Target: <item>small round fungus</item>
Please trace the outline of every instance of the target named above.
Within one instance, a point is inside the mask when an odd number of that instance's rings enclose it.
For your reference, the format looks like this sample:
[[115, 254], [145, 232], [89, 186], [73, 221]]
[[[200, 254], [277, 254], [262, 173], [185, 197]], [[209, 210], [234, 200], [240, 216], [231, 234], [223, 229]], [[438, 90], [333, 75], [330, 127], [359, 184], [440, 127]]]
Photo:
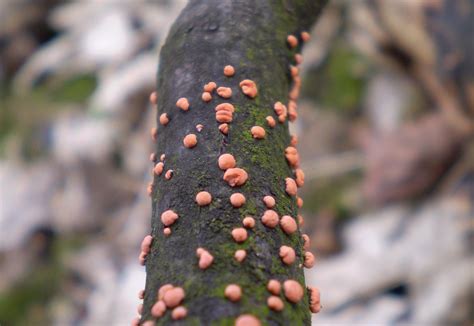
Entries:
[[164, 152], [162, 155], [161, 153], [160, 160], [161, 161], [163, 162], [165, 159], [166, 154], [165, 156]]
[[162, 113], [159, 118], [159, 121], [161, 125], [165, 126], [169, 123], [169, 119], [167, 115], [167, 113]]
[[163, 229], [163, 233], [166, 237], [167, 236], [171, 235], [171, 229], [168, 227], [167, 227]]
[[149, 157], [149, 159], [151, 162], [155, 162], [157, 158], [156, 153], [151, 153]]
[[177, 320], [179, 320], [185, 318], [187, 315], [187, 310], [186, 308], [182, 306], [178, 306], [172, 310], [171, 315], [172, 319]]
[[233, 238], [236, 242], [241, 243], [245, 241], [247, 239], [248, 235], [247, 230], [244, 228], [241, 227], [233, 229], [231, 233]]
[[202, 124], [197, 124], [196, 126], [196, 130], [199, 132], [201, 132], [204, 127]]
[[267, 304], [269, 308], [275, 311], [280, 311], [284, 309], [284, 304], [280, 297], [276, 296], [270, 296], [267, 300]]
[[297, 65], [298, 65], [302, 64], [303, 60], [303, 56], [299, 53], [298, 53], [296, 54], [295, 54], [294, 58]]
[[253, 137], [253, 138], [258, 139], [262, 139], [264, 138], [266, 133], [264, 128], [263, 128], [260, 126], [253, 126], [251, 129], [251, 133]]
[[224, 75], [228, 77], [232, 77], [235, 73], [235, 71], [234, 67], [230, 65], [226, 65], [224, 68]]
[[179, 217], [174, 211], [170, 210], [167, 210], [161, 214], [161, 219], [162, 223], [166, 226], [169, 226], [173, 224]]
[[307, 31], [303, 31], [302, 33], [301, 31], [301, 39], [305, 42], [309, 41], [310, 39], [310, 35]]
[[297, 216], [298, 220], [298, 224], [301, 226], [305, 225], [304, 224], [304, 219], [302, 215], [299, 215]]
[[271, 116], [267, 116], [266, 118], [267, 124], [270, 126], [268, 127], [274, 128], [276, 124], [276, 123], [275, 119]]
[[166, 311], [166, 306], [164, 302], [160, 300], [161, 301], [158, 301], [153, 305], [151, 309], [151, 313], [153, 317], [162, 317]]
[[194, 134], [189, 134], [185, 136], [183, 140], [183, 143], [186, 148], [192, 148], [196, 146], [197, 142], [197, 136]]
[[241, 287], [235, 284], [230, 284], [225, 288], [225, 292], [224, 293], [226, 298], [233, 302], [235, 302], [239, 301], [242, 295], [242, 292]]
[[153, 241], [153, 237], [150, 235], [146, 235], [142, 241], [141, 246], [141, 251], [146, 253], [147, 255], [150, 251], [152, 242]]
[[218, 87], [217, 89], [217, 93], [220, 97], [228, 99], [229, 98], [232, 96], [232, 89], [228, 87]]
[[298, 39], [293, 35], [288, 35], [287, 40], [287, 42], [290, 47], [291, 48], [295, 48], [298, 44]]
[[297, 224], [295, 220], [295, 219], [288, 215], [286, 215], [282, 217], [280, 221], [280, 225], [283, 231], [287, 234], [293, 234], [297, 229]]
[[240, 208], [241, 207], [245, 204], [246, 200], [245, 196], [243, 194], [239, 193], [235, 193], [230, 196], [230, 201], [232, 206], [236, 208]]
[[304, 250], [309, 250], [310, 246], [310, 239], [308, 235], [306, 234], [302, 234], [302, 237], [304, 242], [303, 246]]
[[206, 92], [212, 93], [212, 91], [214, 91], [216, 89], [217, 85], [215, 82], [211, 82], [207, 83], [204, 87], [203, 90]]
[[302, 187], [304, 185], [305, 177], [304, 173], [302, 169], [299, 168], [295, 170], [295, 174], [296, 178], [295, 180], [298, 187]]
[[235, 326], [261, 326], [259, 319], [252, 315], [248, 314], [245, 314], [238, 317], [235, 322]]
[[315, 263], [315, 258], [313, 254], [311, 252], [307, 251], [306, 251], [304, 255], [304, 267], [308, 268], [308, 269], [313, 267]]
[[238, 262], [242, 262], [245, 259], [246, 255], [246, 251], [242, 249], [240, 249], [235, 252], [234, 257]]
[[226, 153], [221, 155], [220, 155], [218, 159], [218, 165], [221, 170], [226, 170], [235, 167], [236, 163], [235, 159], [232, 154]]
[[154, 128], [151, 128], [150, 133], [152, 140], [155, 141], [157, 140], [158, 130], [156, 127], [152, 127]]
[[229, 127], [227, 123], [222, 123], [224, 124], [220, 124], [218, 128], [221, 133], [225, 135], [229, 134], [228, 133]]
[[281, 283], [277, 280], [273, 279], [269, 281], [267, 285], [267, 290], [271, 293], [275, 295], [279, 295], [281, 291]]
[[294, 179], [287, 177], [289, 178], [285, 178], [285, 185], [286, 183], [285, 190], [289, 196], [295, 196], [297, 193], [297, 185]]
[[263, 224], [268, 227], [271, 228], [273, 228], [277, 226], [279, 221], [279, 217], [276, 211], [272, 210], [266, 210], [261, 218]]
[[165, 174], [165, 179], [169, 180], [173, 177], [174, 173], [175, 172], [171, 169], [169, 170], [167, 170]]
[[177, 100], [176, 105], [177, 107], [184, 111], [188, 111], [189, 109], [189, 100], [188, 102], [187, 98], [182, 97]]
[[255, 225], [255, 219], [252, 217], [248, 216], [244, 218], [242, 222], [243, 226], [247, 228], [253, 228]]
[[154, 104], [155, 105], [157, 104], [158, 96], [157, 97], [157, 93], [158, 92], [154, 91], [150, 94], [149, 99], [150, 103]]
[[269, 208], [269, 209], [274, 207], [276, 203], [276, 202], [273, 196], [267, 195], [268, 196], [264, 196], [263, 201], [266, 207]]
[[224, 174], [223, 179], [225, 181], [232, 187], [240, 186], [244, 184], [247, 180], [248, 179], [248, 175], [246, 171], [240, 168], [230, 168], [226, 170]]
[[185, 294], [184, 290], [180, 287], [173, 287], [175, 288], [169, 290], [164, 293], [163, 300], [166, 305], [166, 307], [171, 308], [173, 308], [177, 306], [181, 303], [185, 296]]
[[304, 292], [303, 288], [300, 283], [294, 280], [286, 280], [283, 284], [284, 293], [286, 298], [291, 302], [296, 303], [300, 301], [303, 298]]
[[204, 102], [208, 102], [212, 100], [212, 96], [210, 92], [203, 92], [201, 97]]
[[256, 84], [251, 80], [247, 79], [240, 82], [239, 85], [240, 86], [243, 93], [247, 96], [251, 98], [255, 98], [257, 96], [258, 92], [258, 90]]
[[302, 198], [298, 196], [297, 197], [297, 206], [298, 208], [302, 208], [303, 207], [303, 203], [304, 203]]
[[295, 66], [291, 65], [290, 66], [290, 72], [292, 77], [295, 77], [299, 75], [299, 68]]
[[309, 299], [310, 309], [312, 313], [317, 313], [321, 310], [320, 297], [320, 292], [318, 288], [309, 286], [307, 287], [309, 294]]
[[196, 201], [199, 206], [206, 206], [210, 204], [212, 200], [212, 196], [209, 192], [205, 191], [200, 191], [196, 196]]
[[164, 167], [164, 163], [162, 162], [158, 162], [155, 166], [153, 170], [154, 174], [159, 175], [161, 175], [163, 171]]
[[291, 135], [291, 137], [290, 142], [291, 146], [296, 147], [298, 143], [298, 137], [295, 135]]
[[151, 196], [153, 192], [154, 188], [153, 185], [154, 184], [150, 182], [149, 184], [148, 182], [147, 188], [147, 192], [148, 196]]
[[203, 249], [202, 252], [198, 253], [199, 260], [198, 264], [200, 269], [202, 269], [204, 270], [211, 266], [211, 265], [213, 262], [214, 258], [207, 250]]
[[164, 294], [169, 290], [173, 289], [175, 287], [171, 284], [163, 284], [158, 291], [158, 300], [163, 300]]
[[290, 265], [294, 262], [296, 258], [296, 254], [293, 248], [284, 245], [282, 246], [281, 246], [279, 251], [279, 255], [281, 259], [286, 265]]

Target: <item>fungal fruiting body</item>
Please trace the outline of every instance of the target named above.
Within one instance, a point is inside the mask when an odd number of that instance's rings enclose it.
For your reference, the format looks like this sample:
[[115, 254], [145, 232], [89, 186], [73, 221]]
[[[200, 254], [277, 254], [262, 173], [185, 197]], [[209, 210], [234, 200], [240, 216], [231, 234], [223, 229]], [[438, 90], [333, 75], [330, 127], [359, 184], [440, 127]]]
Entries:
[[224, 75], [228, 77], [232, 77], [235, 73], [235, 71], [234, 67], [230, 65], [226, 65], [224, 68], [223, 73], [224, 71]]
[[201, 132], [204, 127], [202, 124], [197, 124], [196, 126], [196, 130], [199, 132]]
[[155, 91], [151, 93], [149, 97], [150, 104], [151, 103], [155, 105], [157, 104], [157, 101], [158, 97], [156, 92]]
[[265, 133], [266, 135], [265, 129], [259, 126], [253, 126], [251, 129], [251, 133], [253, 137], [253, 138], [257, 139], [261, 139], [265, 138]]
[[274, 110], [278, 117], [279, 122], [281, 123], [285, 122], [288, 113], [287, 108], [285, 105], [280, 102], [276, 102], [274, 105]]
[[179, 307], [174, 308], [171, 313], [172, 319], [177, 320], [179, 320], [185, 318], [187, 315], [187, 310], [186, 308], [182, 306], [177, 306]]
[[247, 239], [248, 235], [247, 231], [245, 228], [239, 227], [241, 228], [237, 228], [233, 229], [231, 233], [233, 238], [237, 243], [241, 243], [245, 241]]
[[296, 101], [292, 100], [291, 99], [288, 103], [288, 114], [289, 120], [293, 122], [294, 121], [297, 119], [298, 115], [297, 110], [297, 106]]
[[165, 154], [161, 154], [160, 157], [160, 161], [162, 161], [162, 163], [165, 159], [166, 155]]
[[150, 182], [147, 186], [147, 192], [148, 196], [151, 196], [154, 188], [153, 187], [153, 183]]
[[177, 107], [184, 111], [188, 111], [189, 109], [189, 100], [188, 102], [187, 98], [182, 97], [177, 100], [176, 105]]
[[305, 178], [305, 177], [304, 173], [302, 169], [299, 168], [295, 170], [295, 174], [296, 178], [295, 180], [298, 187], [300, 187], [304, 186]]
[[270, 228], [273, 228], [277, 226], [279, 222], [279, 217], [277, 213], [273, 210], [266, 210], [261, 218], [262, 223], [266, 226]]
[[286, 280], [283, 284], [283, 288], [285, 296], [286, 297], [288, 301], [295, 303], [299, 302], [302, 298], [304, 294], [304, 292], [303, 288], [300, 283], [294, 280]]
[[159, 121], [161, 125], [165, 126], [169, 123], [169, 119], [167, 115], [167, 113], [162, 113], [159, 118]]
[[267, 208], [273, 208], [275, 206], [276, 202], [274, 198], [274, 197], [268, 195], [264, 197], [263, 200], [264, 203]]
[[197, 256], [198, 256], [199, 260], [198, 264], [200, 269], [207, 269], [212, 263], [214, 259], [214, 257], [206, 250], [202, 248], [198, 248], [196, 252]]
[[297, 206], [298, 208], [302, 208], [303, 206], [304, 201], [303, 200], [302, 198], [297, 196]]
[[155, 166], [153, 170], [154, 174], [158, 175], [158, 176], [162, 174], [164, 167], [164, 166], [163, 162], [158, 162]]
[[268, 124], [270, 128], [274, 128], [276, 124], [275, 119], [271, 116], [267, 116], [266, 118], [267, 124]]
[[236, 302], [240, 300], [242, 293], [240, 286], [239, 286], [235, 284], [229, 284], [225, 289], [225, 293], [224, 293], [226, 298], [233, 302]]
[[290, 216], [286, 215], [282, 217], [280, 221], [280, 225], [283, 231], [287, 234], [293, 234], [297, 229], [297, 224], [295, 220]]
[[310, 35], [307, 31], [303, 31], [302, 33], [301, 31], [301, 39], [305, 42], [309, 41], [310, 39]]
[[287, 42], [290, 47], [291, 48], [295, 48], [298, 44], [298, 39], [293, 35], [288, 35], [287, 40]]
[[152, 140], [155, 141], [157, 140], [158, 130], [156, 127], [152, 127], [154, 128], [151, 128], [150, 133]]
[[212, 100], [212, 96], [210, 92], [203, 92], [201, 98], [204, 102], [208, 102]]
[[257, 96], [258, 92], [257, 86], [256, 85], [254, 81], [247, 79], [240, 82], [239, 85], [240, 86], [243, 93], [247, 96], [251, 98], [255, 98]]
[[238, 262], [242, 262], [245, 259], [246, 255], [246, 251], [242, 249], [240, 249], [235, 252], [234, 257]]
[[267, 290], [271, 293], [275, 295], [279, 295], [281, 291], [281, 283], [277, 280], [272, 279], [272, 280], [269, 281], [267, 285]]
[[294, 262], [296, 258], [296, 254], [293, 248], [292, 248], [288, 246], [281, 246], [279, 251], [279, 255], [283, 263], [287, 264], [285, 265], [290, 265]]
[[244, 205], [246, 201], [246, 199], [244, 195], [240, 193], [235, 193], [230, 196], [230, 200], [231, 204], [233, 207], [238, 208]]
[[201, 206], [206, 206], [210, 204], [212, 200], [212, 196], [209, 192], [205, 191], [202, 191], [197, 194], [195, 199], [198, 205]]
[[261, 326], [261, 324], [259, 320], [254, 316], [249, 314], [245, 314], [238, 317], [235, 322], [235, 326]]
[[162, 317], [166, 311], [166, 304], [162, 300], [158, 301], [152, 306], [151, 311], [152, 316], [157, 317]]
[[161, 216], [161, 220], [162, 222], [165, 226], [169, 226], [173, 224], [178, 218], [179, 216], [175, 212], [171, 210], [166, 210], [168, 211], [163, 212]]
[[196, 146], [197, 142], [197, 136], [194, 134], [189, 134], [185, 136], [183, 140], [183, 143], [186, 148], [192, 148]]
[[298, 220], [298, 224], [301, 226], [305, 225], [304, 224], [304, 219], [302, 215], [299, 215], [297, 216]]
[[216, 120], [221, 123], [228, 123], [232, 121], [233, 114], [235, 110], [234, 106], [232, 104], [228, 103], [221, 103], [215, 107], [216, 115]]
[[151, 162], [155, 162], [156, 160], [156, 153], [151, 153], [149, 157], [149, 159]]
[[141, 246], [141, 251], [146, 253], [147, 254], [149, 253], [151, 249], [151, 245], [153, 240], [153, 238], [151, 235], [146, 235], [142, 241]]
[[294, 57], [296, 64], [300, 65], [303, 61], [303, 56], [301, 54], [297, 53]]
[[221, 133], [225, 135], [229, 134], [228, 133], [229, 127], [227, 123], [223, 123], [221, 124], [220, 124], [218, 128]]
[[243, 226], [247, 228], [253, 228], [255, 225], [255, 219], [252, 217], [248, 216], [244, 218], [242, 222]]
[[315, 258], [313, 254], [311, 252], [307, 251], [306, 251], [304, 255], [304, 266], [307, 268], [312, 268], [314, 266], [315, 262]]
[[163, 234], [166, 236], [169, 236], [171, 233], [171, 229], [169, 227], [165, 227], [163, 230]]
[[170, 180], [173, 176], [173, 172], [174, 174], [173, 170], [169, 169], [171, 170], [167, 170], [165, 174], [165, 179]]
[[320, 297], [320, 292], [318, 288], [314, 287], [308, 287], [309, 295], [309, 297], [310, 309], [312, 313], [317, 313], [321, 310]]
[[285, 155], [286, 159], [291, 167], [294, 168], [298, 168], [300, 160], [298, 152], [296, 148], [292, 146], [288, 146], [285, 150]]
[[173, 289], [175, 287], [171, 284], [166, 284], [162, 286], [161, 286], [159, 290], [158, 291], [158, 300], [163, 300], [164, 294], [169, 290]]
[[215, 82], [210, 82], [206, 84], [203, 89], [206, 93], [207, 92], [211, 93], [216, 89], [217, 85]]
[[234, 168], [236, 164], [235, 157], [234, 159], [233, 155], [227, 153], [219, 156], [218, 161], [218, 165], [221, 170], [226, 170], [232, 168]]
[[232, 187], [240, 186], [244, 184], [247, 180], [248, 179], [248, 175], [246, 171], [240, 168], [228, 168], [224, 174], [223, 179]]
[[167, 308], [173, 308], [179, 305], [184, 298], [185, 294], [184, 290], [180, 287], [175, 287], [171, 289], [170, 289], [165, 292], [163, 296], [163, 300]]
[[306, 251], [307, 250], [310, 248], [310, 239], [308, 235], [306, 234], [302, 234], [303, 241], [304, 241], [303, 247]]
[[217, 93], [220, 97], [228, 99], [229, 98], [232, 96], [232, 89], [228, 87], [218, 87], [217, 89]]
[[290, 145], [294, 147], [298, 144], [298, 137], [295, 135], [291, 135], [290, 140]]
[[267, 300], [267, 304], [269, 308], [275, 311], [279, 311], [283, 310], [284, 306], [284, 304], [280, 297], [276, 296], [270, 296]]

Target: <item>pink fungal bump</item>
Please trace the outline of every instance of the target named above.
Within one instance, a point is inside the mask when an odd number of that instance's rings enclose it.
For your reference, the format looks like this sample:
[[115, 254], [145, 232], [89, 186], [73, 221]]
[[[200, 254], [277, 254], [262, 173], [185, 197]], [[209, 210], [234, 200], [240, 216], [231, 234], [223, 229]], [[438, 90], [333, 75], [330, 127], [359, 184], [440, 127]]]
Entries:
[[156, 153], [151, 153], [149, 157], [149, 159], [151, 162], [155, 162], [157, 158]]
[[196, 252], [197, 255], [199, 259], [198, 265], [200, 269], [204, 270], [211, 266], [212, 262], [213, 264], [214, 257], [206, 250], [202, 248], [198, 248]]
[[252, 315], [248, 314], [243, 314], [245, 315], [241, 315], [236, 319], [235, 324], [235, 326], [261, 326], [259, 319]]
[[284, 304], [280, 297], [276, 296], [270, 296], [267, 300], [267, 304], [269, 308], [275, 311], [282, 311], [284, 308]]
[[231, 234], [235, 242], [236, 241], [237, 243], [241, 243], [243, 242], [247, 239], [248, 235], [247, 230], [244, 228], [240, 227], [232, 230]]
[[246, 171], [240, 168], [230, 168], [226, 170], [224, 174], [223, 179], [225, 181], [232, 187], [240, 186], [244, 184], [247, 180], [248, 179], [248, 175]]
[[267, 227], [271, 228], [275, 228], [278, 224], [279, 220], [279, 217], [276, 211], [272, 210], [266, 210], [261, 218], [262, 223]]
[[299, 75], [299, 68], [295, 66], [291, 65], [290, 66], [290, 73], [292, 77], [295, 77]]
[[144, 298], [144, 296], [145, 290], [143, 289], [139, 291], [138, 294], [138, 298], [141, 300], [145, 299]]
[[186, 148], [192, 148], [196, 146], [197, 142], [197, 136], [194, 134], [189, 134], [185, 136], [183, 140], [183, 143]]
[[217, 88], [217, 84], [214, 82], [210, 82], [206, 84], [205, 85], [203, 89], [206, 93], [207, 92], [211, 93]]
[[286, 120], [288, 114], [287, 107], [283, 104], [280, 102], [276, 102], [274, 105], [274, 110], [278, 117], [278, 121], [283, 124]]
[[165, 159], [166, 155], [164, 153], [160, 155], [160, 161], [162, 161], [162, 163]]
[[240, 86], [243, 93], [247, 96], [251, 98], [255, 98], [257, 96], [258, 92], [257, 86], [256, 85], [254, 81], [247, 79], [245, 79], [239, 83], [239, 87]]
[[196, 127], [195, 127], [198, 132], [201, 132], [204, 127], [202, 124], [197, 124]]
[[274, 128], [276, 124], [276, 123], [275, 119], [271, 116], [267, 116], [266, 119], [267, 123], [270, 128]]
[[229, 134], [228, 133], [229, 127], [227, 123], [222, 123], [224, 124], [220, 124], [218, 128], [221, 133], [225, 135]]
[[320, 299], [320, 292], [318, 288], [309, 286], [307, 287], [309, 294], [309, 299], [310, 309], [312, 313], [316, 313], [320, 312], [321, 308]]
[[176, 105], [177, 107], [184, 111], [188, 111], [190, 106], [189, 102], [187, 98], [182, 97], [177, 100]]
[[158, 130], [156, 127], [154, 127], [150, 129], [150, 134], [153, 141], [156, 141], [157, 140]]
[[309, 250], [310, 246], [310, 239], [308, 235], [306, 234], [302, 234], [303, 242], [304, 240], [303, 249], [305, 250]]
[[223, 71], [225, 76], [230, 77], [231, 77], [235, 74], [235, 70], [233, 66], [231, 65], [227, 65], [225, 66]]
[[158, 301], [152, 306], [151, 311], [152, 316], [158, 318], [163, 316], [166, 311], [166, 305], [162, 300]]
[[243, 219], [242, 223], [245, 228], [253, 228], [255, 225], [255, 219], [252, 217], [248, 216]]
[[201, 98], [204, 102], [210, 102], [212, 100], [212, 96], [210, 92], [203, 92]]
[[295, 48], [298, 44], [298, 39], [293, 35], [288, 35], [287, 38], [287, 42], [290, 48]]
[[212, 196], [209, 192], [205, 191], [202, 191], [197, 194], [195, 199], [198, 205], [201, 206], [206, 206], [210, 204], [212, 200]]
[[263, 201], [266, 207], [269, 208], [269, 209], [274, 207], [276, 203], [276, 202], [273, 196], [267, 195], [268, 196], [264, 196]]
[[294, 168], [298, 168], [299, 166], [300, 160], [298, 152], [296, 148], [292, 146], [288, 146], [285, 150], [285, 155], [286, 159], [291, 167]]
[[297, 206], [298, 208], [302, 208], [304, 203], [303, 199], [302, 198], [297, 196]]
[[167, 227], [163, 229], [163, 233], [166, 237], [167, 236], [171, 235], [171, 229], [168, 227]]
[[296, 135], [292, 135], [290, 139], [290, 145], [294, 147], [296, 147], [298, 143], [298, 137]]
[[296, 254], [293, 248], [283, 245], [285, 246], [281, 246], [279, 251], [279, 255], [283, 263], [287, 265], [290, 265], [294, 263], [296, 258]]
[[235, 110], [234, 106], [232, 104], [228, 103], [221, 103], [215, 107], [216, 115], [216, 121], [220, 122], [221, 123], [227, 123], [231, 122], [233, 118], [233, 114]]
[[303, 297], [304, 293], [303, 287], [302, 287], [300, 283], [294, 280], [286, 280], [283, 284], [283, 288], [285, 296], [286, 297], [288, 301], [295, 303], [299, 302]]
[[308, 42], [310, 39], [311, 38], [310, 33], [306, 32], [308, 31], [304, 31], [302, 32], [301, 33], [301, 38], [303, 41], [304, 42]]
[[232, 89], [228, 87], [218, 87], [217, 89], [217, 93], [220, 97], [228, 99], [229, 98], [232, 96]]
[[251, 133], [253, 137], [253, 138], [258, 139], [264, 139], [266, 134], [265, 129], [260, 126], [253, 126], [251, 129]]
[[233, 155], [228, 153], [226, 153], [221, 155], [220, 155], [218, 159], [218, 165], [221, 170], [226, 170], [235, 167], [236, 163], [235, 159]]
[[293, 122], [297, 119], [298, 115], [297, 110], [297, 106], [296, 101], [292, 100], [290, 100], [288, 104], [288, 117], [291, 122]]
[[273, 279], [269, 281], [267, 285], [267, 290], [271, 293], [275, 295], [279, 295], [281, 291], [281, 283], [277, 280]]
[[295, 196], [297, 193], [297, 185], [294, 179], [288, 177], [288, 178], [285, 179], [285, 183], [286, 185], [285, 190], [289, 196]]
[[301, 226], [305, 225], [304, 224], [304, 219], [302, 215], [299, 215], [297, 216], [298, 220], [298, 224]]
[[153, 170], [154, 174], [158, 175], [159, 177], [162, 173], [164, 168], [164, 163], [162, 162], [158, 162], [155, 166]]
[[158, 95], [157, 97], [157, 92], [154, 91], [150, 94], [149, 99], [150, 103], [152, 103], [154, 105], [158, 104], [157, 103]]
[[298, 187], [300, 187], [304, 186], [305, 178], [305, 177], [304, 173], [302, 169], [299, 168], [295, 170], [295, 174], [296, 178], [295, 180]]
[[245, 250], [241, 249], [240, 249], [235, 252], [234, 257], [237, 260], [235, 261], [241, 262], [245, 259], [247, 254]]
[[297, 224], [295, 220], [290, 216], [286, 215], [282, 217], [280, 221], [280, 226], [285, 233], [289, 235], [294, 233], [297, 229]]
[[303, 57], [300, 53], [296, 53], [298, 54], [295, 54], [294, 58], [297, 65], [300, 65], [303, 61]]
[[313, 267], [315, 263], [315, 258], [313, 254], [311, 252], [307, 251], [304, 254], [304, 267], [308, 268], [309, 269]]
[[230, 196], [230, 200], [231, 204], [234, 208], [239, 208], [241, 207], [245, 204], [246, 200], [245, 196], [243, 194], [239, 193], [235, 193]]
[[167, 308], [173, 308], [179, 305], [185, 297], [185, 293], [183, 289], [180, 287], [175, 287], [165, 292], [163, 296], [163, 300]]
[[164, 294], [169, 290], [173, 289], [175, 287], [171, 284], [163, 284], [158, 291], [158, 300], [163, 300]]
[[167, 170], [165, 174], [165, 179], [169, 180], [173, 177], [174, 173], [174, 171], [170, 169], [171, 170]]
[[179, 320], [185, 318], [187, 315], [187, 310], [186, 308], [182, 306], [178, 306], [172, 310], [171, 316], [173, 320]]
[[151, 196], [153, 192], [154, 188], [153, 185], [154, 184], [150, 182], [149, 184], [148, 182], [147, 188], [147, 192], [148, 196]]
[[146, 253], [147, 254], [149, 253], [151, 249], [151, 245], [153, 240], [153, 238], [151, 235], [146, 235], [142, 241], [141, 246], [141, 251]]
[[233, 302], [235, 302], [239, 301], [242, 295], [242, 292], [241, 287], [235, 284], [229, 284], [225, 289], [225, 290], [224, 294], [227, 299]]
[[169, 119], [167, 115], [167, 113], [162, 113], [159, 118], [159, 121], [161, 125], [165, 126], [169, 123]]
[[161, 220], [162, 222], [165, 226], [169, 226], [173, 224], [179, 217], [173, 210], [167, 210], [161, 214]]
[[139, 262], [141, 266], [144, 266], [146, 261], [147, 253], [146, 253], [142, 251], [141, 252], [139, 256]]

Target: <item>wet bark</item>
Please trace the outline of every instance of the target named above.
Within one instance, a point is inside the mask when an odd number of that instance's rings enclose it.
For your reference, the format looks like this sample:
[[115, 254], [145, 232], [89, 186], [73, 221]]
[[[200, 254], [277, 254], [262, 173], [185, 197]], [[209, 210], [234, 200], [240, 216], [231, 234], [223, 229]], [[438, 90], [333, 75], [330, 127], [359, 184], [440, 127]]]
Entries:
[[[285, 177], [295, 177], [284, 156], [284, 150], [291, 143], [287, 123], [279, 123], [272, 106], [277, 100], [287, 104], [291, 81], [289, 65], [294, 64], [294, 54], [301, 51], [301, 31], [310, 30], [326, 0], [226, 0], [195, 0], [189, 2], [172, 27], [161, 53], [157, 89], [158, 95], [158, 116], [166, 112], [170, 120], [166, 126], [158, 125], [157, 158], [165, 154], [163, 175], [154, 177], [154, 190], [152, 196], [152, 234], [154, 238], [151, 251], [146, 260], [147, 277], [142, 321], [155, 320], [157, 324], [196, 325], [232, 325], [240, 314], [253, 314], [265, 325], [310, 325], [310, 318], [307, 293], [298, 304], [291, 303], [281, 294], [286, 307], [280, 313], [268, 309], [266, 301], [270, 294], [265, 287], [270, 279], [286, 280], [295, 279], [305, 288], [303, 269], [303, 242], [300, 231], [288, 236], [278, 227], [270, 230], [261, 223], [260, 218], [266, 209], [261, 199], [267, 194], [276, 198], [276, 210], [280, 216], [287, 215], [297, 217], [296, 198], [285, 193]], [[151, 316], [150, 310], [157, 299], [158, 288], [167, 283], [182, 287], [187, 295], [182, 304], [188, 311], [187, 317], [179, 321], [173, 321], [169, 310], [158, 320]], [[224, 172], [217, 165], [218, 157], [224, 153], [231, 153], [237, 161], [237, 166], [246, 170], [249, 176], [248, 180], [242, 187], [230, 187], [223, 179]], [[235, 111], [227, 136], [219, 132], [214, 107], [223, 102], [234, 104]], [[232, 88], [232, 97], [226, 100], [213, 93], [213, 99], [208, 104], [200, 100], [204, 85], [210, 81]], [[257, 225], [248, 232], [248, 239], [239, 245], [230, 235], [233, 228], [241, 227], [244, 216], [254, 216]], [[202, 246], [214, 256], [214, 263], [206, 270], [199, 269], [195, 250]], [[170, 208], [180, 216], [171, 227], [172, 234], [165, 237], [160, 215]], [[281, 244], [295, 248], [297, 256], [296, 262], [290, 266], [283, 264], [278, 255]], [[231, 283], [239, 284], [243, 291], [241, 301], [234, 303], [224, 297], [224, 288]], [[244, 96], [238, 83], [245, 79], [256, 81], [259, 93], [255, 99]], [[208, 191], [214, 198], [209, 206], [199, 207], [194, 200], [199, 191]], [[229, 200], [230, 195], [237, 192], [244, 194], [247, 202], [240, 208], [233, 208]], [[249, 131], [253, 125], [263, 126], [266, 131], [265, 139], [254, 139]], [[191, 132], [197, 135], [197, 145], [190, 149], [183, 146], [183, 138]], [[188, 111], [182, 111], [175, 106], [179, 97], [186, 97], [191, 105]], [[288, 47], [286, 39], [289, 34], [297, 35], [300, 45], [293, 50]], [[234, 258], [236, 249], [246, 249], [247, 258], [239, 264]], [[223, 67], [231, 64], [237, 73], [232, 77], [223, 76]], [[269, 128], [265, 120], [266, 116], [273, 116], [277, 122], [275, 128]], [[168, 169], [173, 170], [173, 177], [168, 181], [164, 176]], [[199, 123], [204, 127], [199, 133], [196, 129]]]

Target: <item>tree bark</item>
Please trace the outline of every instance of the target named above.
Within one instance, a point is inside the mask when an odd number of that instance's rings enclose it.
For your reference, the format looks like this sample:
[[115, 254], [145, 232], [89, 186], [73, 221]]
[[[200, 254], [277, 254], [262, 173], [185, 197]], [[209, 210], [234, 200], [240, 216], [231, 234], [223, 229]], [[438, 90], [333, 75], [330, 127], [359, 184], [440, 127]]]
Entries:
[[[295, 64], [293, 56], [301, 50], [301, 32], [310, 29], [327, 0], [191, 0], [175, 22], [161, 51], [157, 88], [158, 98], [158, 116], [167, 113], [170, 122], [164, 127], [159, 123], [155, 157], [165, 154], [163, 174], [154, 176], [152, 199], [152, 230], [153, 242], [146, 260], [147, 275], [143, 311], [141, 321], [154, 320], [157, 325], [233, 325], [237, 317], [243, 314], [250, 314], [258, 318], [263, 325], [309, 325], [311, 320], [307, 290], [299, 303], [290, 303], [281, 292], [280, 296], [284, 303], [284, 309], [278, 313], [268, 308], [266, 299], [271, 295], [266, 288], [270, 279], [284, 280], [295, 279], [306, 289], [302, 265], [304, 260], [303, 241], [299, 230], [291, 235], [285, 234], [280, 227], [268, 228], [261, 223], [261, 217], [266, 208], [261, 198], [269, 194], [276, 199], [275, 210], [279, 216], [288, 215], [297, 218], [296, 197], [285, 193], [285, 178], [295, 176], [285, 158], [285, 148], [291, 144], [287, 121], [280, 124], [273, 108], [275, 102], [287, 103], [292, 83], [289, 66]], [[187, 316], [180, 320], [172, 320], [170, 309], [159, 319], [152, 316], [151, 309], [156, 302], [159, 288], [168, 283], [184, 289], [185, 298], [182, 304], [187, 310]], [[230, 153], [236, 158], [236, 166], [248, 172], [248, 181], [240, 187], [231, 187], [223, 178], [224, 172], [218, 166], [218, 157], [224, 153]], [[236, 108], [226, 136], [219, 131], [214, 108], [221, 103], [230, 103]], [[208, 104], [201, 99], [204, 85], [212, 80], [219, 86], [232, 87], [232, 97], [226, 100], [215, 93]], [[256, 221], [255, 227], [248, 230], [248, 239], [241, 243], [235, 242], [231, 234], [232, 230], [242, 226], [242, 218], [252, 216]], [[204, 270], [199, 268], [195, 250], [200, 247], [206, 249], [214, 258], [212, 265]], [[161, 214], [170, 209], [179, 215], [168, 236], [164, 235]], [[296, 262], [287, 266], [279, 258], [279, 247], [286, 244], [296, 250]], [[258, 96], [252, 99], [242, 93], [239, 83], [245, 79], [252, 79], [258, 87]], [[242, 290], [242, 298], [237, 302], [230, 302], [223, 293], [228, 284], [238, 284]], [[207, 190], [213, 197], [209, 206], [198, 206], [195, 201], [196, 193]], [[228, 197], [237, 192], [244, 194], [247, 202], [240, 208], [233, 208]], [[254, 139], [250, 131], [253, 125], [262, 126], [266, 131], [265, 139]], [[190, 133], [197, 135], [197, 145], [192, 148], [185, 148], [183, 138]], [[175, 107], [180, 97], [188, 98], [190, 104], [188, 112]], [[290, 33], [298, 37], [299, 45], [292, 50], [287, 43], [287, 37]], [[239, 263], [233, 258], [237, 249], [246, 249], [246, 259]], [[232, 65], [235, 69], [234, 77], [227, 77], [222, 73], [225, 65]], [[270, 128], [265, 119], [271, 115], [277, 122], [275, 128]], [[173, 170], [172, 178], [168, 180], [165, 176], [167, 170]], [[204, 126], [200, 132], [195, 129], [198, 124]]]

